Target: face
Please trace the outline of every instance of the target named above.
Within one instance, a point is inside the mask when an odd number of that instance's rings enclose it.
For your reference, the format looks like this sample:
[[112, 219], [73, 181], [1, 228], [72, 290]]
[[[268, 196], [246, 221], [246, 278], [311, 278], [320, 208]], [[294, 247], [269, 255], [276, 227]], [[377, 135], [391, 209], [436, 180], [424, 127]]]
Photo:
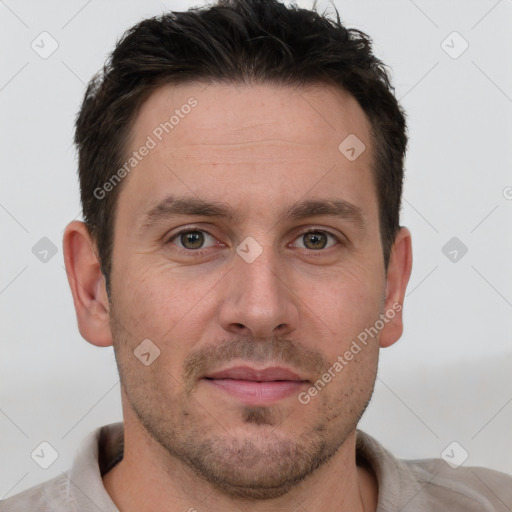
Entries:
[[[372, 394], [378, 357], [378, 335], [371, 337], [349, 361], [344, 356], [363, 331], [375, 325], [385, 309], [386, 278], [380, 241], [377, 198], [371, 170], [372, 154], [368, 120], [355, 100], [346, 93], [323, 85], [299, 89], [267, 85], [247, 86], [190, 84], [158, 89], [142, 107], [134, 123], [129, 148], [141, 157], [128, 175], [118, 198], [112, 259], [110, 323], [126, 406], [168, 458], [177, 458], [225, 493], [242, 497], [278, 497], [332, 458], [355, 428]], [[356, 159], [350, 159], [337, 147], [352, 133], [367, 147]], [[146, 365], [133, 355], [142, 341], [144, 349]], [[312, 393], [310, 388], [328, 372], [332, 377]], [[344, 360], [341, 371], [334, 362]]]

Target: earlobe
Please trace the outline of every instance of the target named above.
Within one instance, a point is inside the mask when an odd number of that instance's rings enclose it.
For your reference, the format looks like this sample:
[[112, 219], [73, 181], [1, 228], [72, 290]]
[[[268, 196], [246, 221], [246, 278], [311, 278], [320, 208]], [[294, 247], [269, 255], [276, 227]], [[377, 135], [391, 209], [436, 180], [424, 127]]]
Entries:
[[401, 337], [403, 330], [403, 319], [402, 315], [406, 289], [410, 276], [412, 268], [412, 245], [411, 234], [407, 228], [403, 227], [399, 230], [391, 251], [387, 274], [386, 292], [385, 299], [384, 312], [389, 320], [381, 332], [379, 342], [382, 348], [388, 347], [397, 341]]
[[109, 306], [104, 277], [101, 271], [100, 262], [96, 252], [94, 243], [85, 224], [79, 221], [73, 221], [66, 227], [63, 239], [63, 249], [66, 271], [74, 302], [79, 330], [82, 336], [93, 345], [102, 346], [108, 346], [112, 344], [112, 338], [109, 320]]

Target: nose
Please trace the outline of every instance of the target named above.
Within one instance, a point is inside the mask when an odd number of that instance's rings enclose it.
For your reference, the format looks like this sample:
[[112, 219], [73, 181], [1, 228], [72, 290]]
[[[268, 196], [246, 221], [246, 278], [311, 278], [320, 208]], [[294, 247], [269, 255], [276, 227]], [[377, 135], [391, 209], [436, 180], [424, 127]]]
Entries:
[[286, 336], [297, 328], [299, 316], [299, 301], [292, 291], [286, 272], [278, 263], [272, 252], [272, 248], [265, 248], [261, 254], [250, 264], [237, 255], [235, 256], [234, 267], [228, 274], [224, 283], [223, 301], [220, 312], [220, 324], [225, 330], [238, 335], [248, 335], [259, 338], [268, 338], [274, 336]]

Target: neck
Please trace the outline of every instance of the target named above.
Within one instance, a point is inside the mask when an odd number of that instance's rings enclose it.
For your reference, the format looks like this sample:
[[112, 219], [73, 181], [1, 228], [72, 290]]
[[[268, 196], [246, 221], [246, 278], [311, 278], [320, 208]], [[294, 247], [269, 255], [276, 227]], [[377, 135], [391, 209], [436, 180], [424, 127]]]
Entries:
[[105, 489], [121, 512], [143, 512], [153, 510], [169, 511], [180, 510], [222, 512], [245, 510], [249, 512], [258, 512], [271, 509], [284, 511], [307, 510], [321, 510], [325, 512], [375, 512], [377, 503], [377, 482], [372, 472], [355, 464], [355, 431], [349, 435], [334, 457], [288, 492], [278, 498], [259, 500], [243, 500], [227, 495], [194, 472], [180, 460], [165, 452], [162, 447], [151, 438], [142, 427], [134, 428], [134, 424], [125, 422], [124, 455], [122, 460], [103, 477]]

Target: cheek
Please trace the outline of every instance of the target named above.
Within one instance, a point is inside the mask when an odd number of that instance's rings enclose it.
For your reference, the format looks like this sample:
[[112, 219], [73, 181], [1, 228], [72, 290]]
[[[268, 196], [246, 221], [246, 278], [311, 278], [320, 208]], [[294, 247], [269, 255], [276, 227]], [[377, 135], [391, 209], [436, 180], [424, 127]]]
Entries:
[[132, 339], [151, 339], [162, 351], [170, 347], [175, 358], [184, 349], [189, 350], [195, 341], [201, 338], [201, 333], [207, 320], [211, 315], [211, 302], [213, 295], [210, 291], [214, 285], [208, 278], [196, 279], [190, 276], [179, 275], [163, 265], [143, 271], [131, 271], [129, 279], [125, 279], [117, 289], [115, 309], [121, 320], [126, 326]]
[[331, 278], [328, 285], [318, 285], [314, 287], [309, 287], [305, 295], [305, 302], [319, 322], [325, 326], [327, 335], [333, 340], [332, 349], [342, 350], [365, 329], [374, 324], [381, 310], [384, 288], [376, 285], [375, 279], [361, 271], [348, 272], [344, 269]]

